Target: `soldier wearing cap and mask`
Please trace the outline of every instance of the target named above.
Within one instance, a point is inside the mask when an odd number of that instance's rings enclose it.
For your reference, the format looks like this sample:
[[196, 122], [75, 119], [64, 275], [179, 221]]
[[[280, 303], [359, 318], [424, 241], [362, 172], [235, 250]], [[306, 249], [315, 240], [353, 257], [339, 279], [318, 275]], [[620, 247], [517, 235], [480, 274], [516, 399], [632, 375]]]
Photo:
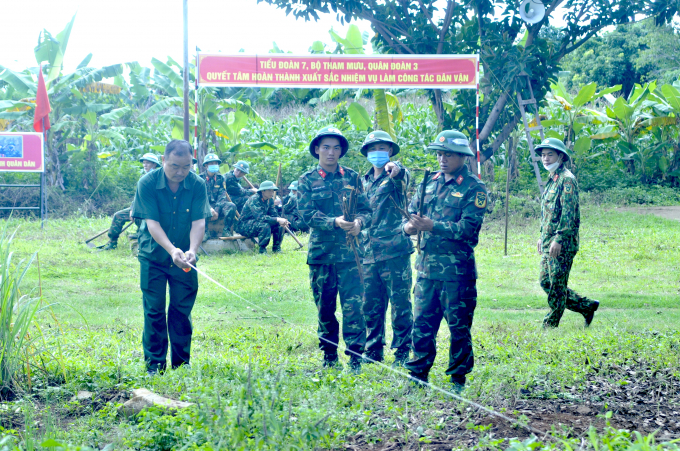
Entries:
[[[103, 248], [103, 250], [112, 250], [117, 248], [117, 241], [126, 223], [132, 220], [132, 216], [131, 212], [132, 206], [115, 213], [108, 233], [109, 241]], [[144, 175], [160, 167], [160, 162], [157, 156], [151, 153], [145, 153], [139, 160], [143, 165]], [[136, 224], [138, 228], [141, 222], [141, 221], [137, 220]]]
[[541, 236], [537, 245], [538, 253], [542, 256], [540, 266], [540, 274], [539, 278], [541, 286], [548, 295], [548, 303], [551, 310], [544, 319], [543, 327], [558, 327], [565, 308], [584, 315], [585, 327], [590, 325], [600, 302], [579, 295], [567, 286], [570, 270], [579, 245], [580, 216], [578, 190], [576, 178], [564, 165], [571, 157], [570, 152], [559, 139], [549, 138], [534, 149], [537, 155], [541, 157], [543, 165], [550, 174], [541, 199]]
[[267, 254], [267, 246], [273, 236], [273, 245], [272, 252], [277, 253], [281, 251], [281, 244], [283, 237], [284, 227], [289, 225], [289, 221], [278, 216], [274, 203], [274, 198], [278, 189], [272, 181], [265, 181], [260, 184], [257, 193], [250, 197], [244, 206], [242, 211], [240, 220], [236, 227], [237, 232], [242, 235], [249, 238], [258, 238], [259, 250], [259, 254]]
[[290, 228], [292, 231], [309, 232], [309, 227], [302, 220], [298, 210], [298, 200], [299, 196], [298, 185], [298, 181], [294, 181], [288, 186], [289, 194], [282, 199], [282, 209], [284, 217], [290, 221]]
[[404, 365], [415, 380], [426, 382], [436, 356], [436, 337], [442, 318], [446, 319], [450, 333], [449, 359], [446, 374], [450, 376], [454, 391], [459, 392], [464, 389], [467, 374], [472, 371], [474, 361], [471, 335], [470, 331], [477, 298], [476, 283], [477, 275], [474, 254], [487, 205], [487, 193], [484, 183], [468, 169], [465, 163], [466, 157], [474, 155], [470, 149], [465, 135], [457, 131], [442, 131], [426, 150], [436, 152], [440, 170], [432, 175], [424, 182], [425, 188], [423, 217], [419, 215], [423, 183], [419, 186], [409, 205], [410, 221], [404, 223], [403, 231], [411, 236], [422, 231], [420, 250], [416, 262], [417, 278], [415, 290], [414, 322], [412, 336], [413, 358]]
[[365, 290], [363, 311], [367, 329], [365, 356], [368, 361], [383, 361], [386, 330], [386, 315], [388, 304], [391, 303], [391, 315], [393, 334], [391, 348], [395, 350], [394, 365], [403, 365], [409, 358], [413, 320], [410, 294], [412, 281], [410, 255], [414, 251], [411, 239], [402, 232], [402, 216], [397, 207], [405, 208], [407, 200], [406, 191], [410, 178], [410, 172], [399, 163], [390, 161], [401, 149], [384, 130], [368, 133], [364, 141], [361, 152], [373, 166], [362, 178], [363, 187], [373, 212], [371, 225], [362, 232], [364, 252], [363, 263], [364, 285]]
[[249, 173], [249, 163], [243, 161], [239, 161], [233, 165], [234, 169], [224, 175], [225, 185], [226, 190], [231, 200], [236, 206], [239, 212], [241, 212], [247, 200], [252, 194], [258, 191], [254, 189], [244, 189], [240, 181], [245, 175]]
[[[329, 126], [320, 130], [311, 142], [309, 148], [310, 154], [320, 162], [317, 166], [300, 177], [298, 187], [300, 194], [298, 209], [303, 221], [311, 227], [307, 263], [310, 269], [310, 282], [318, 312], [318, 325], [319, 347], [324, 353], [324, 367], [334, 367], [338, 365], [337, 344], [339, 340], [339, 324], [335, 316], [338, 293], [342, 310], [343, 336], [350, 357], [349, 366], [354, 373], [361, 370], [361, 358], [366, 340], [366, 332], [362, 309], [363, 287], [360, 282], [359, 267], [355, 254], [348, 239], [355, 240], [361, 229], [370, 226], [371, 210], [356, 172], [337, 163], [347, 152], [350, 145], [339, 129]], [[348, 198], [354, 189], [356, 194], [355, 218], [351, 221], [344, 220], [342, 205], [344, 196]], [[361, 247], [355, 245], [360, 260]]]
[[[226, 237], [232, 235], [232, 228], [234, 224], [236, 215], [236, 204], [227, 201], [224, 178], [219, 172], [219, 167], [221, 161], [216, 154], [210, 153], [205, 156], [203, 164], [204, 172], [199, 175], [205, 180], [212, 216], [210, 220], [214, 221], [220, 218], [224, 218], [224, 226], [220, 236]], [[205, 240], [209, 238], [209, 233], [206, 227]]]

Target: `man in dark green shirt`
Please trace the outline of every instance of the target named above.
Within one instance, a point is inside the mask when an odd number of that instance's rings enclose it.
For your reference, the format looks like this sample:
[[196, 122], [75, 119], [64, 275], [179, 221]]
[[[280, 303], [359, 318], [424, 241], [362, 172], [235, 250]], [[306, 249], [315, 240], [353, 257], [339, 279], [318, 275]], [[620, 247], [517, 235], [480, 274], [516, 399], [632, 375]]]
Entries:
[[[151, 374], [165, 370], [167, 361], [168, 337], [171, 349], [171, 367], [176, 368], [184, 364], [189, 364], [192, 327], [190, 316], [198, 291], [198, 279], [195, 271], [191, 271], [188, 264], [196, 265], [196, 254], [204, 234], [206, 219], [211, 217], [205, 182], [191, 170], [193, 161], [190, 144], [182, 140], [172, 140], [165, 148], [162, 169], [149, 173], [138, 182], [137, 193], [132, 209], [132, 216], [143, 220], [138, 239], [140, 270], [140, 284], [143, 295], [144, 320], [143, 347], [147, 370]], [[169, 286], [170, 297], [166, 321], [165, 296], [167, 286]]]

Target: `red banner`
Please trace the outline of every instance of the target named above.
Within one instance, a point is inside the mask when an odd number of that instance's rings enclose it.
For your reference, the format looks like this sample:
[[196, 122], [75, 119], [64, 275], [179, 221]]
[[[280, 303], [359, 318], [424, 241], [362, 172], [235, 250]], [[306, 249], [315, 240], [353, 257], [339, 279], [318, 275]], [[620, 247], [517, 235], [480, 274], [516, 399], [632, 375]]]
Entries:
[[452, 89], [476, 89], [478, 80], [477, 65], [478, 55], [304, 55], [269, 54], [261, 55], [244, 55], [202, 54], [198, 53], [199, 73], [198, 86], [219, 86], [310, 88], [429, 88]]
[[0, 172], [44, 172], [43, 133], [20, 133], [0, 132]]

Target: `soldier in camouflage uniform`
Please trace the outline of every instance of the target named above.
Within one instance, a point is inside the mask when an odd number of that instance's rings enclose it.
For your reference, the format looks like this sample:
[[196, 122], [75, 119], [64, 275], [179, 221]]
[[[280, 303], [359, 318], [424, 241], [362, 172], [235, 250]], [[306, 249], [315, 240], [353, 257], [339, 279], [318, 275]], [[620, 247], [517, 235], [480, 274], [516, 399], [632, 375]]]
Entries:
[[464, 387], [467, 374], [472, 371], [474, 361], [471, 335], [470, 331], [477, 297], [476, 284], [477, 275], [474, 254], [487, 205], [487, 193], [483, 182], [469, 170], [465, 163], [466, 156], [474, 156], [463, 133], [448, 130], [441, 132], [427, 150], [436, 151], [440, 167], [440, 171], [429, 177], [425, 185], [423, 217], [418, 214], [421, 209], [420, 201], [423, 184], [419, 186], [409, 205], [410, 221], [404, 223], [404, 232], [410, 235], [422, 232], [419, 254], [416, 261], [417, 279], [416, 283], [413, 335], [413, 358], [405, 366], [415, 380], [426, 381], [436, 355], [436, 337], [442, 318], [446, 319], [450, 333], [449, 363], [446, 374], [450, 375], [454, 390], [461, 391]]
[[[309, 151], [314, 158], [319, 159], [319, 165], [301, 176], [298, 187], [300, 195], [298, 208], [303, 221], [311, 227], [307, 263], [310, 269], [310, 282], [318, 312], [318, 335], [320, 339], [319, 348], [324, 351], [324, 366], [338, 366], [337, 344], [339, 340], [339, 325], [335, 315], [338, 293], [340, 297], [343, 321], [343, 337], [348, 350], [350, 369], [359, 372], [366, 339], [366, 330], [361, 308], [363, 293], [357, 259], [348, 239], [354, 240], [361, 230], [370, 224], [371, 210], [366, 197], [362, 191], [358, 173], [337, 163], [348, 151], [348, 141], [337, 128], [330, 126], [320, 130], [310, 144]], [[348, 198], [353, 189], [358, 190], [354, 221], [346, 221], [343, 216], [342, 204], [343, 196]], [[355, 244], [359, 259], [361, 246]]]
[[579, 295], [567, 286], [569, 275], [573, 260], [578, 250], [580, 218], [578, 188], [575, 177], [563, 164], [570, 159], [569, 151], [559, 139], [549, 138], [534, 149], [542, 159], [543, 166], [550, 172], [541, 200], [541, 235], [537, 247], [538, 253], [542, 255], [539, 278], [541, 286], [548, 295], [548, 303], [551, 310], [544, 319], [543, 327], [558, 327], [565, 308], [584, 315], [586, 328], [590, 325], [600, 302]]
[[231, 200], [236, 206], [239, 212], [241, 212], [247, 200], [252, 194], [258, 191], [254, 189], [246, 189], [242, 187], [240, 181], [245, 175], [249, 173], [249, 163], [243, 161], [239, 161], [233, 165], [234, 169], [224, 175], [225, 185], [226, 190]]
[[[236, 216], [236, 205], [226, 199], [226, 191], [224, 185], [224, 178], [219, 172], [219, 167], [221, 160], [214, 154], [210, 153], [205, 156], [203, 164], [204, 171], [199, 175], [206, 183], [208, 198], [211, 209], [212, 216], [209, 221], [215, 221], [220, 218], [224, 218], [224, 224], [223, 229], [220, 235], [224, 237], [232, 235], [232, 230]], [[206, 224], [206, 230], [203, 242], [210, 238], [217, 238], [217, 232], [209, 232]]]
[[410, 178], [410, 172], [399, 163], [390, 162], [390, 158], [399, 153], [400, 148], [392, 139], [389, 134], [383, 131], [376, 131], [368, 134], [363, 144], [361, 152], [373, 166], [362, 178], [362, 183], [372, 209], [372, 221], [369, 227], [362, 232], [364, 252], [363, 264], [364, 284], [364, 304], [363, 309], [367, 330], [365, 357], [368, 361], [383, 361], [386, 330], [386, 314], [388, 303], [391, 303], [391, 315], [393, 334], [391, 348], [396, 350], [394, 365], [403, 365], [409, 357], [413, 319], [410, 295], [412, 280], [410, 256], [413, 250], [411, 239], [402, 232], [402, 216], [395, 204], [404, 209], [407, 202], [406, 191]]
[[282, 209], [284, 217], [290, 221], [290, 227], [292, 231], [309, 232], [309, 227], [303, 222], [298, 209], [298, 181], [293, 181], [289, 187], [289, 194], [282, 199]]
[[[117, 241], [126, 223], [132, 220], [131, 211], [131, 206], [115, 213], [113, 216], [111, 225], [108, 233], [109, 241], [103, 248], [103, 250], [111, 250], [117, 248]], [[143, 165], [144, 175], [160, 167], [160, 162], [157, 156], [151, 153], [145, 153], [139, 160]], [[136, 221], [137, 228], [141, 225], [141, 220]]]
[[281, 244], [283, 237], [284, 227], [289, 225], [288, 219], [278, 217], [277, 212], [274, 206], [274, 197], [278, 188], [270, 181], [264, 181], [260, 185], [257, 193], [250, 197], [244, 206], [242, 211], [240, 220], [237, 225], [236, 229], [238, 233], [249, 238], [258, 238], [259, 250], [259, 254], [267, 254], [267, 246], [273, 236], [273, 252], [277, 253], [281, 251]]

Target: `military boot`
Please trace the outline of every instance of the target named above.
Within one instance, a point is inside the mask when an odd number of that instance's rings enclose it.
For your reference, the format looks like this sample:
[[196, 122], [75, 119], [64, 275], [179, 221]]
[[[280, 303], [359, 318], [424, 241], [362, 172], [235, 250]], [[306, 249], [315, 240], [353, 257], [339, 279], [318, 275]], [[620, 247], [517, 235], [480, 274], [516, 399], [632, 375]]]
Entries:
[[266, 255], [268, 254], [267, 249], [266, 247], [260, 246], [259, 249], [259, 254], [262, 254]]
[[103, 250], [113, 250], [117, 248], [117, 240], [111, 240], [113, 241], [109, 241], [102, 249]]
[[363, 363], [371, 364], [372, 363], [379, 362], [383, 362], [384, 359], [383, 350], [381, 349], [377, 350], [372, 350], [364, 352], [363, 357], [362, 355], [363, 361]]
[[348, 365], [350, 371], [354, 374], [359, 374], [361, 371], [361, 357], [358, 356], [353, 354], [350, 358]]
[[324, 356], [323, 367], [329, 368], [333, 368], [339, 365], [338, 353], [325, 353]]
[[591, 311], [585, 314], [584, 315], [585, 323], [585, 327], [589, 327], [594, 317], [595, 312], [598, 310], [599, 306], [599, 301], [594, 300], [595, 304]]
[[394, 355], [394, 361], [392, 365], [393, 368], [399, 367], [404, 365], [409, 359], [410, 353], [410, 348], [406, 347], [397, 350]]
[[429, 375], [429, 371], [418, 373], [411, 371], [409, 375], [409, 378], [419, 386], [424, 387], [428, 382]]
[[451, 378], [452, 387], [452, 392], [455, 394], [459, 395], [463, 392], [465, 388], [466, 378], [465, 376], [458, 376], [452, 375]]

